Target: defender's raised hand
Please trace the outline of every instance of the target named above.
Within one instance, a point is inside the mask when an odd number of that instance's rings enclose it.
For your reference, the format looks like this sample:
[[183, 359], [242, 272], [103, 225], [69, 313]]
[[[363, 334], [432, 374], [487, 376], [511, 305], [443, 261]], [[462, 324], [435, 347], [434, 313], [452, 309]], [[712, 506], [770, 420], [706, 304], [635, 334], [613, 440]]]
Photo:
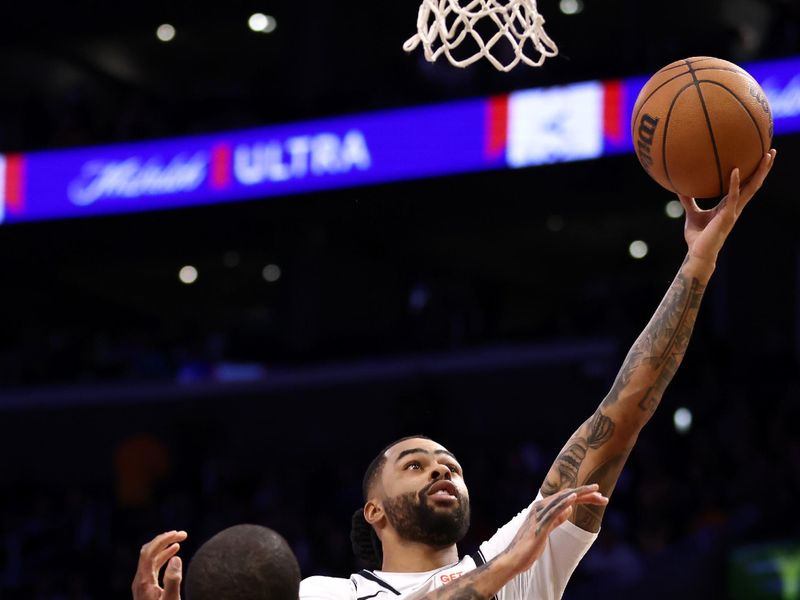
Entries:
[[[180, 585], [182, 577], [182, 566], [181, 559], [176, 555], [180, 548], [180, 543], [187, 538], [187, 533], [183, 531], [172, 531], [161, 534], [142, 547], [136, 573], [132, 585], [133, 600], [180, 600]], [[159, 583], [159, 571], [168, 562], [163, 578], [163, 589]]]

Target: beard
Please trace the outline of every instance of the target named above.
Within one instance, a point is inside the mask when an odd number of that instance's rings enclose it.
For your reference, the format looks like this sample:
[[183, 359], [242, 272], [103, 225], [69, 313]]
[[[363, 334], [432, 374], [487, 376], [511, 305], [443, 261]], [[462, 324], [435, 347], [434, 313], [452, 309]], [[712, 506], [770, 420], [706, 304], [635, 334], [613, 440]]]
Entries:
[[427, 503], [427, 492], [430, 486], [426, 487], [418, 493], [410, 492], [384, 501], [384, 507], [388, 521], [403, 539], [428, 545], [438, 548], [442, 548], [455, 544], [465, 536], [469, 528], [470, 520], [469, 499], [464, 497], [459, 493], [457, 507], [449, 510], [436, 510]]

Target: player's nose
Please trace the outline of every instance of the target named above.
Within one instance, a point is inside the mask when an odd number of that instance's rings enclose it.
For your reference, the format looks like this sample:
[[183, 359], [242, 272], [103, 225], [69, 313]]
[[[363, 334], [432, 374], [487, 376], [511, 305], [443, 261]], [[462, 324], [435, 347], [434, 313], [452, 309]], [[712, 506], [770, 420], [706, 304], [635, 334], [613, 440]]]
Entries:
[[433, 480], [437, 480], [441, 478], [448, 480], [452, 479], [452, 474], [449, 468], [442, 466], [435, 466], [431, 471], [431, 477]]

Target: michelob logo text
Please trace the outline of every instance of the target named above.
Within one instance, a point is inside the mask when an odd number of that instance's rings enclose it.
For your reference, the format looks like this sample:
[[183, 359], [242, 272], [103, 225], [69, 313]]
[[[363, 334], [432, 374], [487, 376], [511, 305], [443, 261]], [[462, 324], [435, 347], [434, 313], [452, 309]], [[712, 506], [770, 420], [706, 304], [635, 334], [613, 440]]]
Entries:
[[84, 164], [78, 177], [69, 184], [67, 192], [70, 201], [76, 206], [88, 206], [102, 199], [127, 198], [172, 194], [196, 190], [205, 180], [208, 172], [209, 156], [207, 152], [197, 152], [193, 154], [179, 154], [167, 161], [158, 156], [146, 158], [135, 156], [122, 160], [93, 160]]

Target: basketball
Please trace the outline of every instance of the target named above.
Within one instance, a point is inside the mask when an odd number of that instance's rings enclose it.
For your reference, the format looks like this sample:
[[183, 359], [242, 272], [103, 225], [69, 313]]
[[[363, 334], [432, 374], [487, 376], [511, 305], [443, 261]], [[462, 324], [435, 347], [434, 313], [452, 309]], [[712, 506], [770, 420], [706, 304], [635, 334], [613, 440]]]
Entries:
[[770, 149], [773, 132], [772, 114], [767, 98], [758, 83], [744, 70], [731, 62], [711, 57], [693, 57], [671, 63], [654, 74], [643, 87], [634, 105], [631, 122], [632, 138], [639, 161], [650, 176], [666, 189], [689, 197], [706, 198], [721, 196], [727, 193], [731, 171], [738, 166], [740, 170], [740, 181], [744, 181], [755, 172], [763, 156]]

